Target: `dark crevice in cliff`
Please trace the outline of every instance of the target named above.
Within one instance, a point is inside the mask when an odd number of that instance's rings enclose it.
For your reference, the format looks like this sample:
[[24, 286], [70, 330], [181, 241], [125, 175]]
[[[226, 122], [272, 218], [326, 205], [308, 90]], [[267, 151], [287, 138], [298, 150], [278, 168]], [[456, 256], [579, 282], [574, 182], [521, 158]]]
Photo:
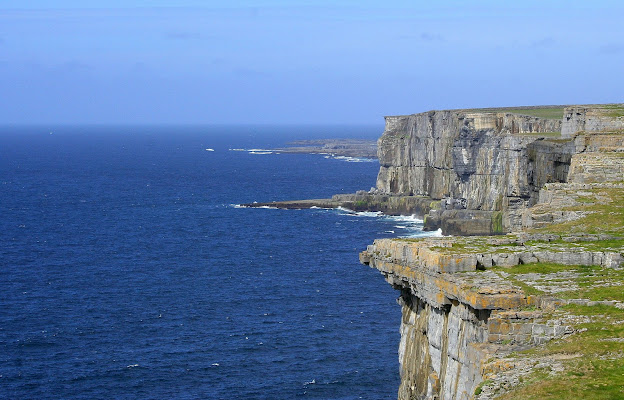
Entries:
[[[591, 300], [558, 298], [554, 291], [547, 294], [529, 294], [524, 286], [539, 289], [540, 293], [550, 290], [539, 281], [510, 274], [508, 268], [539, 263], [598, 266], [611, 268], [624, 266], [624, 254], [612, 244], [598, 251], [575, 236], [521, 232], [528, 227], [540, 229], [553, 223], [565, 226], [590, 212], [606, 198], [620, 205], [624, 160], [621, 156], [623, 145], [624, 114], [606, 118], [614, 112], [607, 107], [608, 113], [578, 107], [566, 108], [564, 121], [509, 113], [502, 110], [470, 110], [436, 111], [407, 116], [386, 117], [386, 131], [378, 143], [382, 163], [377, 180], [377, 192], [402, 201], [408, 198], [399, 195], [418, 193], [430, 208], [424, 220], [425, 231], [441, 228], [444, 234], [463, 235], [501, 235], [513, 230], [513, 235], [483, 238], [456, 237], [452, 238], [379, 239], [359, 256], [361, 261], [381, 271], [388, 282], [401, 291], [402, 318], [399, 357], [401, 368], [400, 400], [468, 400], [477, 396], [476, 389], [494, 397], [503, 386], [485, 382], [501, 377], [515, 367], [498, 358], [575, 332], [565, 314], [560, 320], [552, 311], [564, 304], [591, 304]], [[616, 236], [583, 234], [591, 241], [621, 240]], [[619, 136], [606, 130], [620, 128]], [[621, 232], [617, 219], [612, 230]], [[586, 276], [578, 276], [578, 282], [585, 282]], [[595, 226], [608, 223], [601, 219]]]
[[449, 305], [441, 310], [443, 314], [443, 318], [442, 336], [441, 341], [442, 339], [441, 354], [442, 356], [440, 370], [440, 387], [443, 388], [445, 387], [445, 378], [447, 374], [448, 361], [448, 357], [444, 356], [448, 354], [448, 329], [449, 315], [451, 306]]

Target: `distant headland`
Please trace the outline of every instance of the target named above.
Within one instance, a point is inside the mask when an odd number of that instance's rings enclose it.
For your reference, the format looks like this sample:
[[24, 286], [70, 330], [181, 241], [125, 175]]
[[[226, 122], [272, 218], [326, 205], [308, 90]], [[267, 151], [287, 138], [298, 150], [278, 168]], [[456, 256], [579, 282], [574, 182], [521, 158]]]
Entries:
[[300, 140], [287, 143], [287, 147], [272, 149], [269, 151], [283, 153], [328, 154], [326, 155], [364, 158], [377, 158], [377, 141], [373, 140], [357, 139], [320, 139], [316, 140]]

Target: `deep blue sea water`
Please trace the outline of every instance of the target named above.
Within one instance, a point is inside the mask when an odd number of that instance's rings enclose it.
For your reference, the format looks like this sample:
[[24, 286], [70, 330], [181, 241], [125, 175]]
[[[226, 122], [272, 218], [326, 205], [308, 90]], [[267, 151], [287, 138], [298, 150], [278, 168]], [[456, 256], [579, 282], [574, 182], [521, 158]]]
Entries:
[[374, 271], [358, 263], [358, 253], [376, 238], [418, 233], [419, 224], [387, 217], [352, 214], [338, 210], [283, 210], [238, 208], [234, 205], [245, 202], [327, 197], [374, 186], [378, 162], [347, 162], [317, 155], [259, 154], [228, 150], [276, 147], [291, 139], [330, 137], [378, 137], [379, 127], [90, 127], [0, 127], [0, 399], [395, 399], [399, 381], [397, 354], [401, 309], [394, 303], [398, 294]]

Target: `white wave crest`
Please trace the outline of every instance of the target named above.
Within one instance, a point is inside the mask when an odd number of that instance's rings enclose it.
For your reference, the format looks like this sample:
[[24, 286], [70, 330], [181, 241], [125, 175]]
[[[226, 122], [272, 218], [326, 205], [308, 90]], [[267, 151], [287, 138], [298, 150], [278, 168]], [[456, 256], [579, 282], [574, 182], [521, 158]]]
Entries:
[[[240, 148], [230, 148], [229, 151], [232, 151], [247, 152], [250, 154], [261, 154], [259, 155], [266, 154], [272, 154], [275, 152], [272, 150], [268, 149], [254, 148], [250, 149]], [[205, 149], [208, 150], [209, 152], [209, 149]], [[280, 153], [275, 153], [278, 154]]]
[[349, 162], [376, 162], [377, 160], [378, 159], [368, 158], [359, 157], [341, 156], [334, 156], [331, 158], [338, 160]]
[[383, 216], [383, 213], [379, 211], [375, 212], [369, 211], [362, 211], [360, 212], [339, 206], [337, 209], [338, 210], [344, 213], [360, 217], [378, 217]]
[[392, 218], [398, 221], [410, 223], [414, 223], [421, 224], [424, 222], [422, 219], [418, 218], [414, 215], [409, 215], [411, 216], [393, 216]]
[[368, 211], [365, 211], [361, 212], [355, 212], [355, 215], [361, 217], [379, 217], [383, 216], [383, 213], [379, 211], [375, 212]]
[[404, 238], [409, 238], [430, 237], [443, 237], [441, 229], [439, 229], [435, 231], [424, 231], [420, 230], [417, 232], [405, 235], [398, 236]]

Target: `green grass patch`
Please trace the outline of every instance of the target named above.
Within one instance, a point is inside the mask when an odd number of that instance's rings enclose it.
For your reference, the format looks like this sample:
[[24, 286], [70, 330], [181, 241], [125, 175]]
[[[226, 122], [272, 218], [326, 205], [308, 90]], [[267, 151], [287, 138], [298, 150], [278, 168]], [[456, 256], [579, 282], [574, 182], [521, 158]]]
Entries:
[[579, 196], [573, 199], [579, 203], [589, 203], [593, 204], [596, 202], [596, 198], [595, 197], [583, 196]]
[[525, 274], [532, 273], [549, 274], [563, 271], [567, 271], [588, 272], [601, 268], [596, 266], [568, 265], [551, 263], [532, 263], [530, 264], [522, 264], [511, 267], [505, 267], [493, 266], [490, 270], [506, 272], [510, 274]]
[[564, 286], [568, 283], [574, 283], [578, 288], [562, 292], [558, 292], [555, 296], [565, 299], [583, 298], [594, 301], [611, 300], [624, 301], [624, 270], [620, 270], [598, 266], [574, 265], [566, 265], [551, 263], [535, 263], [531, 264], [523, 264], [512, 267], [493, 267], [487, 270], [496, 271], [503, 271], [509, 274], [506, 279], [522, 289], [527, 295], [539, 295], [545, 293], [516, 278], [517, 275], [534, 273], [541, 274], [552, 274], [564, 271], [574, 271], [579, 276], [576, 278], [567, 278], [564, 280], [548, 280], [553, 284], [560, 284]]
[[569, 305], [562, 308], [568, 313], [591, 317], [591, 322], [579, 324], [576, 328], [582, 328], [584, 331], [514, 355], [518, 357], [537, 357], [560, 358], [565, 370], [554, 375], [544, 370], [535, 371], [523, 380], [523, 384], [496, 399], [517, 399], [521, 400], [534, 399], [599, 399], [612, 400], [624, 398], [624, 343], [617, 341], [618, 338], [624, 338], [624, 311], [615, 307], [603, 305], [591, 306]]
[[493, 233], [495, 233], [502, 234], [503, 232], [503, 222], [502, 224], [503, 216], [503, 211], [493, 212], [491, 219], [491, 228]]
[[548, 242], [528, 241], [524, 244], [528, 246], [539, 246], [544, 247], [557, 248], [562, 250], [581, 249], [585, 251], [609, 251], [620, 252], [624, 251], [624, 238], [614, 238], [616, 239], [588, 241], [570, 242], [559, 240], [555, 240]]
[[602, 106], [601, 107], [604, 111], [604, 115], [613, 118], [624, 117], [624, 104], [611, 104]]
[[598, 197], [602, 199], [600, 203], [581, 205], [566, 208], [565, 211], [587, 211], [591, 213], [579, 219], [558, 224], [553, 224], [546, 227], [534, 230], [537, 231], [566, 234], [583, 233], [597, 234], [602, 233], [616, 235], [624, 235], [624, 190], [617, 188], [598, 188], [590, 190]]
[[[624, 310], [613, 306], [598, 304], [600, 305], [590, 306], [570, 304], [561, 308], [575, 315], [586, 316], [598, 316], [602, 319], [620, 319], [624, 320]], [[624, 333], [624, 324], [621, 328]]]
[[507, 275], [506, 280], [510, 281], [514, 286], [520, 287], [525, 294], [525, 295], [530, 296], [537, 296], [545, 294], [545, 292], [538, 289], [534, 287], [529, 285], [522, 281], [512, 276], [508, 276]]
[[560, 138], [561, 136], [561, 132], [536, 132], [528, 133], [524, 132], [526, 133], [522, 133], [519, 135], [536, 137], [555, 138]]
[[[569, 312], [575, 315], [581, 315], [591, 317], [599, 316], [599, 319], [611, 319], [624, 320], [624, 310], [616, 307], [603, 304], [599, 304], [594, 306], [584, 306], [576, 304], [571, 304], [562, 307], [562, 310]], [[624, 324], [620, 328], [624, 334]]]
[[585, 399], [606, 400], [620, 400], [624, 398], [624, 366], [620, 360], [613, 360], [588, 359], [581, 361], [575, 361], [575, 367], [580, 370], [569, 374], [559, 374], [555, 376], [546, 375], [542, 372], [535, 372], [522, 384], [520, 388], [496, 398], [502, 400], [540, 400], [544, 399], [555, 400]]
[[547, 108], [515, 108], [503, 109], [499, 112], [505, 112], [517, 114], [524, 115], [532, 116], [547, 119], [551, 119], [562, 120], [564, 112], [564, 108]]
[[610, 300], [624, 301], [624, 271], [607, 268], [601, 268], [597, 267], [582, 274], [576, 283], [580, 288], [558, 293], [558, 296], [562, 298], [583, 298], [595, 301]]
[[497, 108], [466, 109], [465, 112], [502, 113], [509, 113], [537, 117], [547, 119], [562, 120], [564, 112], [564, 107], [559, 107], [555, 106], [551, 107], [547, 106], [541, 107], [515, 107], [505, 108], [506, 107]]
[[481, 382], [476, 388], [474, 393], [475, 395], [479, 395], [482, 391], [484, 385], [485, 386], [491, 383], [492, 381], [488, 379]]
[[353, 203], [355, 208], [359, 209], [366, 208], [367, 208], [369, 204], [368, 201], [364, 200], [358, 200]]

